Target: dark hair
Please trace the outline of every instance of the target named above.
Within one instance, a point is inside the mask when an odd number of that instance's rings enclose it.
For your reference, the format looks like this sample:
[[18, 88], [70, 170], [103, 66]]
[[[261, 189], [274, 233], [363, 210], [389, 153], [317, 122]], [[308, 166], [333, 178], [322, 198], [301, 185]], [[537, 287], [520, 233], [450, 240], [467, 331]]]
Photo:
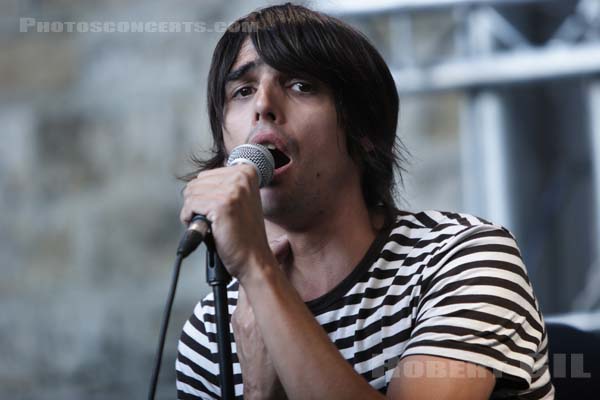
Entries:
[[394, 200], [394, 170], [403, 171], [404, 149], [400, 141], [396, 141], [396, 132], [399, 104], [395, 83], [385, 62], [373, 45], [361, 33], [340, 20], [298, 5], [288, 3], [258, 10], [234, 22], [220, 39], [215, 49], [209, 74], [207, 95], [210, 123], [214, 142], [211, 158], [203, 160], [196, 157], [191, 158], [198, 169], [182, 179], [193, 179], [200, 171], [223, 166], [227, 156], [223, 138], [224, 94], [225, 79], [236, 59], [242, 44], [249, 36], [257, 52], [265, 63], [281, 72], [315, 78], [331, 87], [340, 126], [346, 132], [348, 153], [358, 164], [362, 173], [361, 181], [363, 195], [368, 208], [383, 206], [388, 217], [396, 211]]

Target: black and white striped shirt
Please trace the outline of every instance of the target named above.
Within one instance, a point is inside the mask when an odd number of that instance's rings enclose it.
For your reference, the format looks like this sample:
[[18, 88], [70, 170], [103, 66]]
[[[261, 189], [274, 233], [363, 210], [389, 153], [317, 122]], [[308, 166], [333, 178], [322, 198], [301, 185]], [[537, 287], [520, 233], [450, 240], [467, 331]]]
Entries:
[[[544, 322], [514, 238], [506, 229], [470, 215], [435, 211], [425, 211], [418, 213], [400, 212], [391, 227], [380, 233], [356, 268], [330, 292], [306, 304], [344, 357], [375, 389], [385, 392], [399, 360], [410, 355], [431, 355], [465, 361], [489, 368], [497, 378], [492, 398], [519, 397], [530, 399], [554, 399], [554, 390], [549, 376], [547, 349], [548, 342]], [[206, 399], [219, 398], [217, 345], [213, 297], [211, 293], [198, 304], [182, 330], [176, 363], [178, 398], [183, 399]], [[243, 392], [242, 377], [232, 334], [233, 369], [236, 395], [241, 398]], [[233, 313], [237, 300], [238, 283], [234, 280], [228, 289], [229, 311]], [[437, 373], [416, 368], [406, 374]]]

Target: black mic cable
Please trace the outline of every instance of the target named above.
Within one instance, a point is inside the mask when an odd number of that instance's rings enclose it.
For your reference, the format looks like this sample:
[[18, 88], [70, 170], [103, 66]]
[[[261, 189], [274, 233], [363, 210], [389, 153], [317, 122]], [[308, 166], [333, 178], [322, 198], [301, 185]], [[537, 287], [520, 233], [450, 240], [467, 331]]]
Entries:
[[173, 273], [165, 307], [159, 335], [159, 341], [157, 346], [154, 365], [148, 397], [148, 400], [153, 400], [155, 396], [156, 388], [161, 366], [162, 358], [169, 320], [176, 291], [182, 261], [197, 248], [209, 232], [210, 226], [210, 222], [204, 215], [195, 215], [180, 241], [177, 251], [176, 258], [173, 269]]
[[181, 265], [183, 257], [178, 253], [174, 265], [173, 274], [170, 288], [166, 303], [160, 330], [158, 346], [157, 346], [154, 365], [148, 397], [148, 400], [153, 400], [155, 396], [156, 388], [161, 365], [164, 346], [170, 315], [175, 294]]

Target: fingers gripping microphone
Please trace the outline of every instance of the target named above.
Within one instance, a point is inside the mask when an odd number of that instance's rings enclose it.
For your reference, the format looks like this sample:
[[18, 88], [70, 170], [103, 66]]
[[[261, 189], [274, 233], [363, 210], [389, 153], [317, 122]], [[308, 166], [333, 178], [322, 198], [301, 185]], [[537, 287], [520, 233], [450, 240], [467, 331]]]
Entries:
[[[275, 163], [272, 155], [266, 147], [258, 144], [244, 144], [234, 148], [231, 153], [228, 159], [227, 165], [231, 166], [239, 164], [248, 164], [253, 166], [257, 173], [259, 180], [259, 187], [263, 187], [267, 185], [271, 182], [273, 176]], [[192, 253], [205, 238], [209, 230], [209, 220], [203, 215], [194, 215], [179, 244], [177, 252], [183, 259]]]
[[229, 156], [227, 164], [229, 166], [240, 164], [248, 164], [253, 166], [257, 173], [259, 180], [259, 189], [267, 185], [271, 182], [273, 176], [275, 165], [274, 159], [270, 151], [264, 146], [257, 144], [244, 144], [234, 148]]

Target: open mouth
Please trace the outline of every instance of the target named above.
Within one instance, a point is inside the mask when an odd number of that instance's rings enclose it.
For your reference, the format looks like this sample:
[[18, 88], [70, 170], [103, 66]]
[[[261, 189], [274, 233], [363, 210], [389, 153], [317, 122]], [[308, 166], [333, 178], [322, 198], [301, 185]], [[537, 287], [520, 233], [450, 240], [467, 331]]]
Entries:
[[290, 158], [284, 153], [277, 149], [275, 146], [271, 145], [267, 145], [266, 147], [272, 155], [274, 159], [275, 163], [275, 169], [277, 169], [283, 166], [288, 164], [290, 162]]

